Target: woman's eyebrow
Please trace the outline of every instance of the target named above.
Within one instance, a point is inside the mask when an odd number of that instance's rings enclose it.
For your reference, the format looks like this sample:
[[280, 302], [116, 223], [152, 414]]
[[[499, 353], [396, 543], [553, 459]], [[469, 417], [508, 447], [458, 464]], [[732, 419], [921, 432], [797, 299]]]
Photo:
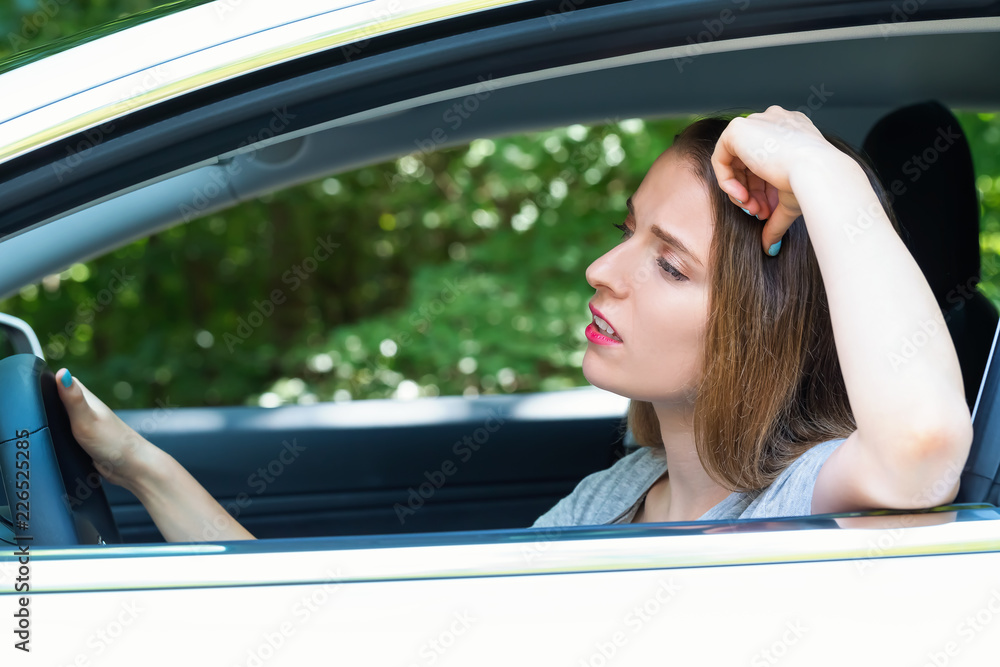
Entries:
[[[651, 225], [651, 232], [656, 236], [669, 245], [673, 247], [679, 252], [685, 255], [704, 269], [704, 266], [695, 254], [689, 250], [685, 244], [678, 238], [669, 232], [660, 228], [655, 225]], [[631, 195], [626, 201], [627, 208], [632, 217], [637, 220], [637, 219]]]

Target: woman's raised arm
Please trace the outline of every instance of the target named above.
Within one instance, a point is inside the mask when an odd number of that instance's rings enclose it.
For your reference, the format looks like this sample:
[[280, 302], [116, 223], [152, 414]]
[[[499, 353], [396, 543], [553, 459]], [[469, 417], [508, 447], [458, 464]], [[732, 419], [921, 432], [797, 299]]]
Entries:
[[712, 159], [721, 188], [739, 205], [766, 222], [762, 230], [762, 247], [771, 249], [798, 216], [803, 216], [827, 292], [836, 347], [857, 429], [825, 464], [815, 485], [813, 513], [880, 507], [906, 509], [935, 506], [953, 501], [958, 491], [958, 480], [971, 446], [972, 426], [956, 352], [937, 302], [921, 271], [890, 222], [861, 165], [827, 141], [804, 114], [771, 106], [766, 112], [733, 120], [721, 136]]

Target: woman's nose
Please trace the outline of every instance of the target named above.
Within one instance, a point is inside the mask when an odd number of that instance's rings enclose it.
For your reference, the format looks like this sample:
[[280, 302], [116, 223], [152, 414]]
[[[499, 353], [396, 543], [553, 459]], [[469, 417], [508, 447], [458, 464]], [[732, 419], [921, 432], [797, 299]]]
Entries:
[[624, 279], [625, 272], [620, 270], [623, 257], [624, 242], [613, 248], [590, 264], [585, 273], [588, 282], [596, 291], [602, 287], [611, 291], [617, 296], [625, 295], [626, 287]]

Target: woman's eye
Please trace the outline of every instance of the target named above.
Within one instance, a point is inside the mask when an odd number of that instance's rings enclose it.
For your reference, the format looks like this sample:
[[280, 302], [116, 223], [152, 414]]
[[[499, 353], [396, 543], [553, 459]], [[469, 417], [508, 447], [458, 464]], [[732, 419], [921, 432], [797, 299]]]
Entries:
[[671, 264], [664, 258], [658, 258], [657, 263], [668, 273], [675, 279], [679, 281], [684, 281], [688, 278], [681, 273]]
[[[674, 267], [671, 263], [664, 258], [660, 257], [656, 261], [663, 270], [669, 274], [676, 280], [680, 282], [688, 280], [688, 278]], [[628, 226], [623, 223], [616, 223], [612, 226], [622, 231], [622, 240], [628, 238], [632, 233]]]

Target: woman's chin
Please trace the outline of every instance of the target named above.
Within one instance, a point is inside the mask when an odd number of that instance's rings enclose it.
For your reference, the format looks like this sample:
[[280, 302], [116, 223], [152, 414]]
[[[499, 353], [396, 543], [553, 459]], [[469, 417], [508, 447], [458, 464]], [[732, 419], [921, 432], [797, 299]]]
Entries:
[[582, 365], [582, 371], [584, 376], [588, 383], [598, 388], [627, 397], [620, 382], [620, 378], [613, 377], [608, 368], [600, 368], [601, 364], [600, 360], [592, 359], [588, 353], [584, 358]]
[[594, 360], [589, 350], [584, 355], [581, 367], [582, 372], [585, 378], [590, 384], [603, 388], [600, 384], [600, 373], [596, 372]]
[[588, 383], [595, 387], [635, 401], [684, 405], [693, 405], [697, 392], [692, 387], [651, 386], [629, 381], [630, 377], [617, 367], [610, 367], [600, 359], [596, 359], [587, 354], [584, 358], [582, 365], [582, 372]]

